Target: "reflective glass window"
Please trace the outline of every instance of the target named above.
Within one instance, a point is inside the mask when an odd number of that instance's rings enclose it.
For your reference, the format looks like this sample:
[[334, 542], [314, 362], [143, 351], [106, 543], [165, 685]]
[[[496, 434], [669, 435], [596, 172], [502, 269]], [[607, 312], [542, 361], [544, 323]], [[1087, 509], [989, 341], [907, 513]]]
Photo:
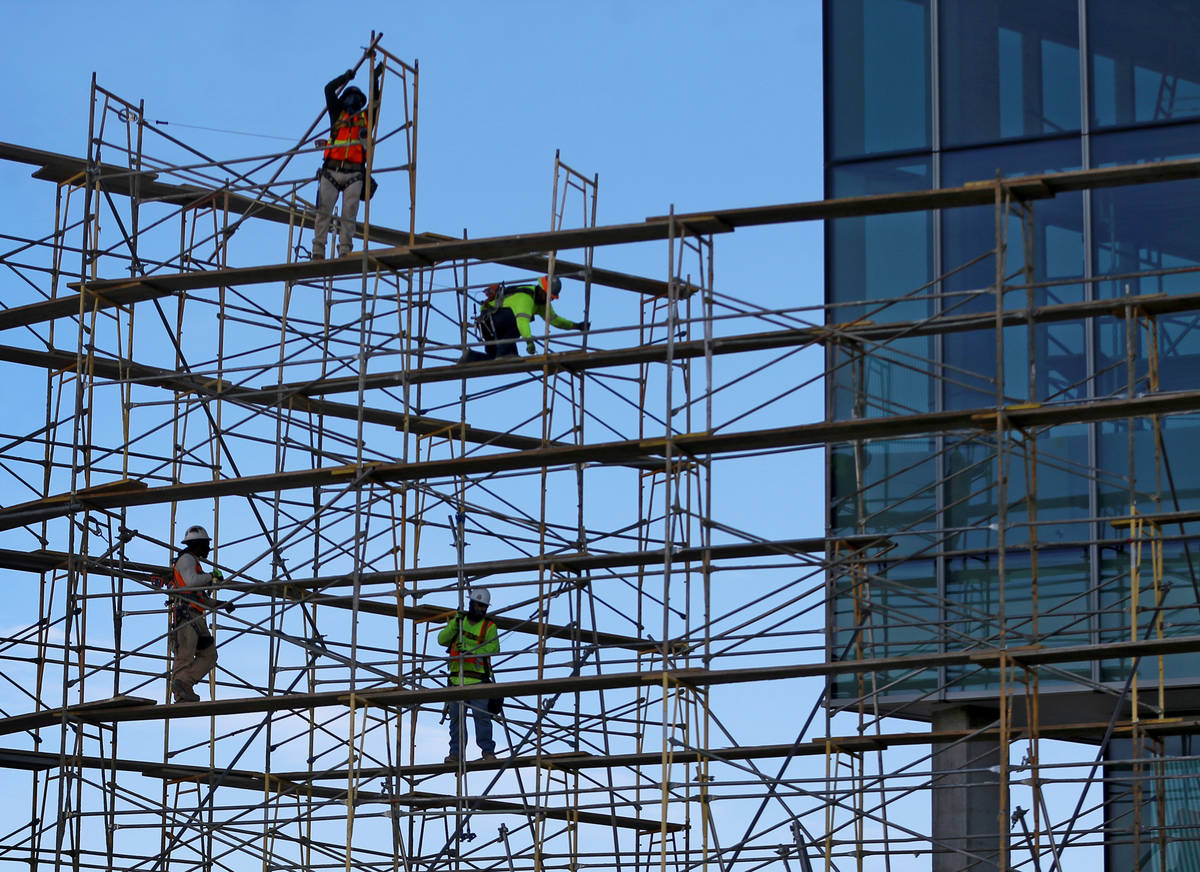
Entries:
[[[1092, 471], [1088, 463], [1088, 432], [1085, 424], [1059, 427], [1039, 435], [1033, 453], [1014, 445], [1006, 454], [1007, 491], [1005, 505], [1006, 543], [1012, 545], [1030, 542], [1030, 526], [1036, 522], [1040, 544], [1079, 542], [1088, 539], [1089, 493]], [[995, 549], [999, 544], [996, 481], [998, 456], [992, 439], [981, 437], [963, 438], [951, 441], [947, 436], [944, 495], [947, 551]], [[1033, 500], [1037, 511], [1030, 511]]]
[[[1009, 552], [1005, 562], [1004, 584], [1005, 628], [1009, 644], [1080, 645], [1090, 642], [1089, 603], [1087, 597], [1087, 552], [1082, 547], [1040, 550], [1036, 570], [1037, 583], [1035, 608], [1033, 580], [1036, 574], [1029, 552]], [[949, 650], [997, 645], [1000, 637], [998, 565], [995, 552], [957, 556], [947, 558], [945, 633]], [[999, 671], [972, 666], [947, 666], [946, 676], [953, 693], [998, 689]], [[1090, 663], [1064, 665], [1061, 670], [1090, 678]], [[1042, 689], [1070, 681], [1060, 672], [1042, 677]]]
[[[888, 301], [884, 304], [840, 306], [831, 312], [829, 320], [839, 322], [868, 316], [875, 321], [924, 318], [933, 312], [927, 285], [932, 278], [932, 213], [903, 213], [831, 220], [826, 222], [828, 299], [832, 304], [844, 301]], [[828, 197], [851, 197], [932, 189], [931, 159], [924, 157], [908, 159], [885, 159], [838, 167], [829, 172], [827, 181]]]
[[1200, 18], [1194, 3], [1177, 0], [1139, 0], [1135, 5], [1126, 0], [1088, 0], [1087, 11], [1090, 53], [1092, 126], [1096, 128], [1200, 116]]
[[[933, 560], [912, 560], [893, 564], [871, 565], [869, 574], [857, 578], [845, 577], [835, 580], [833, 659], [842, 660], [921, 655], [938, 651], [940, 646], [938, 594], [935, 568]], [[863, 680], [868, 686], [881, 687], [895, 683], [892, 693], [917, 695], [934, 691], [939, 684], [937, 669], [929, 669], [914, 675], [911, 666], [864, 675], [845, 675], [834, 678], [834, 698], [855, 698], [862, 694]]]
[[[1128, 642], [1133, 637], [1148, 639], [1157, 636], [1157, 628], [1153, 622], [1155, 602], [1151, 534], [1147, 530], [1129, 542], [1103, 548], [1101, 554], [1099, 593], [1099, 639], [1102, 644]], [[1163, 636], [1187, 636], [1195, 633], [1200, 622], [1200, 584], [1195, 575], [1198, 552], [1196, 540], [1164, 542], [1159, 596], [1163, 597]], [[1164, 658], [1162, 663], [1165, 680], [1178, 682], [1181, 678], [1194, 683], [1200, 675], [1200, 653], [1189, 652]], [[1159, 658], [1150, 656], [1139, 659], [1138, 674], [1144, 692], [1156, 695], [1159, 676]], [[1129, 676], [1133, 661], [1127, 658], [1100, 661], [1101, 681], [1123, 683]], [[1129, 535], [1129, 526], [1104, 531], [1106, 536]], [[1135, 586], [1131, 571], [1135, 563], [1139, 568], [1139, 577]]]
[[826, 112], [827, 157], [833, 160], [895, 151], [931, 148], [929, 0], [839, 0], [825, 4]]
[[[1181, 273], [1136, 277], [1128, 274], [1143, 271], [1158, 271], [1200, 266], [1200, 235], [1194, 232], [1195, 216], [1200, 208], [1200, 181], [1191, 180], [1098, 189], [1093, 193], [1094, 231], [1094, 266], [1097, 276], [1111, 275], [1119, 277], [1097, 284], [1099, 296], [1168, 292], [1195, 292], [1196, 274]], [[1097, 167], [1200, 156], [1200, 124], [1188, 124], [1091, 136], [1093, 162]]]
[[[1005, 242], [1004, 274], [1013, 286], [1024, 284], [1025, 270], [1031, 269], [1034, 283], [1054, 283], [1031, 292], [1035, 305], [1083, 300], [1083, 283], [1072, 281], [1084, 273], [1083, 194], [1070, 193], [1030, 203], [1032, 226], [1031, 245], [1027, 256], [1022, 218], [1010, 211], [1002, 226]], [[1032, 337], [1024, 326], [1004, 330], [1005, 396], [1011, 400], [1037, 399], [1079, 397], [1085, 389], [1083, 358], [1084, 335], [1081, 325], [1060, 324], [1035, 327]], [[996, 303], [993, 291], [997, 273], [995, 208], [987, 206], [942, 211], [943, 312], [960, 314], [994, 311]], [[1015, 176], [1077, 169], [1081, 163], [1080, 143], [1069, 139], [945, 153], [943, 157], [943, 184], [950, 186], [1001, 176]], [[992, 330], [945, 335], [943, 342], [945, 369], [944, 401], [948, 409], [988, 406], [996, 401], [997, 349]], [[1007, 292], [1005, 308], [1024, 307], [1031, 296], [1024, 289]], [[1034, 385], [1030, 385], [1029, 342], [1035, 343]]]
[[[933, 225], [931, 213], [907, 213], [830, 220], [826, 224], [826, 276], [828, 301], [837, 305], [826, 316], [831, 324], [866, 318], [878, 323], [923, 319], [932, 314]], [[833, 353], [831, 413], [836, 417], [860, 417], [932, 410], [933, 384], [930, 372], [935, 343], [932, 337], [908, 337], [881, 345], [872, 343], [865, 358], [860, 349], [838, 346]], [[929, 189], [933, 186], [930, 158], [884, 159], [837, 167], [829, 173], [827, 186], [831, 197], [851, 197]]]
[[[856, 446], [843, 444], [831, 447], [832, 485], [831, 523], [835, 531], [849, 535], [862, 531], [888, 534], [900, 530], [930, 530], [936, 525], [936, 487], [935, 442], [929, 438], [875, 440]], [[927, 547], [928, 543], [906, 541], [905, 547]]]
[[1179, 736], [1163, 736], [1136, 742], [1127, 738], [1112, 737], [1105, 753], [1104, 799], [1108, 811], [1105, 821], [1105, 870], [1190, 870], [1200, 867], [1200, 759], [1200, 738], [1192, 733]]
[[1078, 42], [1079, 26], [1076, 0], [944, 0], [941, 4], [941, 125], [943, 146], [956, 146], [1081, 130], [1080, 64]]
[[1200, 415], [1173, 415], [1159, 419], [1157, 434], [1152, 419], [1148, 417], [1134, 418], [1132, 434], [1126, 419], [1107, 421], [1097, 424], [1098, 448], [1097, 472], [1099, 507], [1102, 516], [1128, 517], [1131, 500], [1138, 512], [1145, 514], [1179, 510], [1189, 511], [1200, 509], [1200, 453], [1195, 449], [1200, 442]]
[[933, 338], [926, 336], [893, 338], [881, 344], [855, 345], [840, 344], [833, 346], [833, 369], [827, 373], [827, 388], [832, 390], [832, 416], [837, 419], [909, 414], [932, 411], [935, 396], [933, 372], [935, 368]]
[[[1200, 181], [1178, 181], [1095, 190], [1093, 194], [1093, 258], [1096, 275], [1113, 277], [1097, 283], [1097, 296], [1104, 297], [1161, 293], [1195, 293], [1200, 265], [1200, 236], [1193, 232], [1194, 216], [1200, 208]], [[1140, 324], [1134, 337], [1127, 337], [1123, 318], [1096, 318], [1094, 330], [1096, 354], [1096, 392], [1097, 396], [1124, 395], [1131, 389], [1136, 393], [1157, 390], [1194, 390], [1200, 358], [1200, 317], [1194, 311], [1156, 317], [1153, 334]], [[1114, 165], [1189, 157], [1200, 155], [1200, 123], [1095, 135], [1092, 139], [1093, 161], [1098, 165]], [[1128, 359], [1133, 358], [1132, 384]], [[1128, 504], [1118, 494], [1112, 499]], [[1156, 356], [1150, 353], [1154, 341]]]

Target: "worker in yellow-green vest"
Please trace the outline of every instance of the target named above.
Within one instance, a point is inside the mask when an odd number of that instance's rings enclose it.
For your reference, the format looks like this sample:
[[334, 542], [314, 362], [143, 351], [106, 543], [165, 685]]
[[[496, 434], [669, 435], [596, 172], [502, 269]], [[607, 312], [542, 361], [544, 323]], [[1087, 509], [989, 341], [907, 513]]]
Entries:
[[[438, 635], [438, 644], [446, 648], [451, 659], [449, 681], [451, 685], [469, 686], [492, 680], [490, 656], [499, 653], [500, 649], [496, 625], [485, 617], [491, 600], [490, 593], [486, 588], [474, 588], [470, 594], [467, 615], [456, 612]], [[446, 705], [450, 724], [450, 744], [446, 764], [457, 764], [462, 756], [462, 749], [465, 742], [465, 714], [469, 707], [475, 726], [475, 738], [485, 760], [496, 760], [495, 745], [492, 735], [492, 719], [487, 699], [470, 699], [463, 701], [451, 701]]]
[[486, 299], [480, 304], [480, 313], [476, 321], [480, 336], [485, 342], [485, 351], [467, 350], [458, 363], [464, 363], [518, 355], [516, 344], [521, 339], [525, 340], [527, 354], [535, 354], [535, 344], [531, 324], [533, 318], [540, 316], [552, 326], [559, 329], [587, 331], [590, 326], [588, 321], [574, 322], [556, 315], [550, 301], [558, 298], [561, 288], [561, 279], [542, 276], [536, 283], [509, 286], [499, 285], [488, 286]]

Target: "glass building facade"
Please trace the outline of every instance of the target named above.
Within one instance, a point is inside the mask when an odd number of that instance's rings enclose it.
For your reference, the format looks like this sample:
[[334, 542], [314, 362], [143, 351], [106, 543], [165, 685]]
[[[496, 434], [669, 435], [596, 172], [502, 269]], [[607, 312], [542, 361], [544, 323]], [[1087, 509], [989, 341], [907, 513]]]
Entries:
[[[1131, 514], [1200, 510], [1199, 414], [1063, 425], [1012, 441], [1016, 448], [999, 455], [992, 434], [941, 434], [831, 446], [828, 469], [830, 535], [878, 533], [893, 539], [887, 560], [834, 580], [829, 656], [885, 657], [947, 651], [996, 641], [998, 634], [1000, 517], [1008, 546], [1003, 573], [1007, 644], [1075, 645], [1130, 639], [1131, 598], [1151, 612], [1151, 592], [1131, 589], [1131, 566], [1142, 550], [1113, 521]], [[1183, 0], [825, 0], [825, 196], [842, 197], [947, 187], [996, 178], [1200, 156], [1200, 7]], [[991, 408], [1003, 404], [1075, 402], [1200, 387], [1200, 333], [1195, 312], [1182, 311], [1141, 323], [1110, 316], [1007, 327], [999, 344], [994, 330], [909, 336], [882, 344], [843, 343], [828, 350], [827, 417], [838, 419]], [[1001, 221], [1007, 235], [1005, 308], [1144, 295], [1200, 293], [1200, 235], [1193, 227], [1200, 205], [1200, 180], [1072, 192], [1032, 203], [1028, 228], [1013, 214]], [[990, 206], [828, 221], [826, 242], [827, 321], [917, 322], [935, 316], [996, 311], [995, 210]], [[1163, 545], [1166, 633], [1200, 631], [1200, 554], [1193, 526], [1173, 528]], [[949, 703], [994, 691], [996, 675], [966, 668], [918, 681], [905, 676], [875, 674], [902, 714], [906, 702]], [[1057, 690], [1078, 690], [1088, 682], [1123, 682], [1131, 664], [1116, 660], [1068, 667]], [[1169, 659], [1167, 681], [1182, 687], [1200, 683], [1200, 657]], [[862, 691], [851, 676], [831, 686], [831, 699], [849, 701]], [[998, 504], [997, 473], [1002, 462], [1008, 475], [1003, 507]], [[1141, 664], [1146, 679], [1157, 679], [1157, 663]], [[1047, 675], [1041, 690], [1056, 689]]]

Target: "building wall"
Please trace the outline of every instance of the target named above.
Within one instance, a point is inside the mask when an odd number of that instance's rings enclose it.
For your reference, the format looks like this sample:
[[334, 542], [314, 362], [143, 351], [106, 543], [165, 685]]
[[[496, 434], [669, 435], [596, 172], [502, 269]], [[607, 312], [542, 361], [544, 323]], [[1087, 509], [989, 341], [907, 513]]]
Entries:
[[[890, 559], [832, 579], [830, 657], [880, 657], [949, 650], [997, 641], [1002, 586], [1008, 644], [1080, 644], [1129, 639], [1132, 597], [1145, 617], [1153, 606], [1148, 549], [1139, 592], [1131, 591], [1131, 566], [1139, 551], [1110, 520], [1131, 514], [1200, 509], [1200, 415], [1175, 415], [1154, 424], [1144, 418], [1059, 427], [1008, 449], [1007, 544], [1029, 545], [1036, 520], [1037, 554], [1009, 552], [999, 572], [996, 444], [984, 434], [897, 439], [830, 448], [828, 484], [830, 534], [883, 533], [893, 538]], [[1200, 9], [1185, 0], [825, 0], [826, 197], [841, 197], [925, 189], [991, 178], [1200, 156]], [[1111, 317], [1005, 329], [1000, 351], [993, 331], [907, 338], [881, 347], [840, 347], [828, 351], [827, 415], [831, 418], [886, 416], [1027, 402], [1050, 403], [1200, 387], [1200, 333], [1195, 312], [1157, 317], [1156, 336]], [[1176, 271], [1200, 265], [1200, 182], [1190, 181], [1066, 194], [1034, 204], [1029, 259], [1018, 220], [1007, 218], [1009, 282], [1019, 286], [1027, 273], [1052, 286], [1006, 292], [1005, 308], [1140, 295], [1200, 293], [1200, 274]], [[941, 314], [994, 311], [996, 213], [980, 208], [828, 221], [826, 285], [827, 321], [913, 321]], [[1182, 777], [1149, 782], [1127, 740], [1109, 748], [1107, 868], [1134, 868], [1134, 858], [1172, 869], [1192, 868], [1196, 833]], [[978, 702], [997, 688], [996, 674], [967, 667], [918, 681], [899, 672], [844, 677], [830, 688], [835, 707], [872, 688], [885, 688], [883, 709], [924, 717], [940, 703]], [[1200, 529], [1194, 524], [1164, 528], [1165, 634], [1200, 631]], [[1043, 718], [1054, 709], [1053, 691], [1067, 716], [1087, 681], [1123, 685], [1132, 664], [1115, 660], [1069, 667], [1076, 678], [1041, 676]], [[1167, 817], [1175, 843], [1139, 841], [1131, 797], [1136, 783], [1155, 818]], [[1167, 680], [1182, 689], [1200, 684], [1200, 657], [1168, 659]], [[1191, 736], [1159, 751], [1175, 758], [1170, 775], [1194, 775]], [[1157, 661], [1139, 666], [1141, 681], [1157, 681]], [[1151, 383], [1151, 344], [1157, 352], [1157, 385]]]
[[[827, 0], [826, 5], [826, 194], [835, 197], [960, 185], [975, 180], [1200, 155], [1200, 18], [1190, 2], [1155, 0], [1133, 4], [1116, 0]], [[911, 654], [976, 644], [998, 634], [996, 447], [987, 437], [937, 436], [835, 446], [829, 464], [830, 532], [880, 532], [894, 536], [896, 562], [869, 566], [872, 634], [854, 637], [853, 579], [841, 579], [830, 646], [835, 656], [850, 644], [854, 657]], [[1107, 519], [1130, 514], [1200, 508], [1200, 415], [1163, 418], [1159, 437], [1148, 420], [1118, 421], [1060, 427], [1036, 437], [1036, 483], [1022, 452], [1009, 453], [1006, 539], [1011, 546], [1030, 542], [1036, 492], [1038, 606], [1033, 622], [1032, 557], [1009, 553], [1004, 578], [1008, 639], [1067, 645], [1129, 637], [1129, 545]], [[997, 403], [997, 359], [1003, 359], [1004, 403], [1076, 401], [1130, 393], [1150, 391], [1147, 333], [1139, 330], [1130, 349], [1122, 320], [1105, 318], [1006, 329], [999, 352], [993, 331], [907, 338], [880, 348], [830, 350], [829, 415], [838, 418], [991, 407]], [[1024, 266], [1049, 287], [1006, 292], [1005, 308], [1143, 294], [1197, 292], [1196, 273], [1127, 275], [1200, 265], [1200, 235], [1191, 228], [1200, 200], [1200, 181], [1065, 194], [1034, 204], [1031, 256], [1027, 265], [1019, 220], [1009, 217], [1006, 274], [1019, 286]], [[991, 206], [941, 212], [837, 220], [827, 223], [827, 299], [830, 323], [866, 317], [877, 323], [993, 310], [995, 219]], [[1200, 342], [1194, 313], [1158, 317], [1158, 390], [1196, 388]], [[1200, 563], [1196, 545], [1175, 540], [1165, 547], [1170, 632], [1196, 632], [1200, 610], [1192, 565]], [[896, 686], [897, 692], [946, 696], [991, 687], [992, 675], [947, 676], [935, 687]], [[1097, 664], [1075, 670], [1097, 681], [1122, 680], [1128, 664]], [[1175, 668], [1170, 678], [1187, 680], [1200, 673], [1200, 661]], [[854, 693], [847, 683], [834, 696]]]

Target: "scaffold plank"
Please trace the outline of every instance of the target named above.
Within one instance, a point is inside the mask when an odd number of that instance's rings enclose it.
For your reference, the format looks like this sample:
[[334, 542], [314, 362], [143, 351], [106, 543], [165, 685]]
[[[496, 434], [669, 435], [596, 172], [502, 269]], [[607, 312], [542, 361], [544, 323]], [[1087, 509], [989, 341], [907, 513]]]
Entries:
[[[411, 481], [588, 464], [622, 465], [664, 453], [669, 440], [661, 439], [629, 440], [407, 463], [371, 463], [359, 468], [352, 466], [290, 471], [219, 480], [140, 488], [130, 487], [112, 494], [62, 494], [0, 509], [0, 530], [68, 515], [89, 508], [109, 509], [215, 497], [241, 496], [274, 490], [344, 486], [357, 479], [384, 482]], [[733, 433], [678, 435], [669, 441], [674, 454], [694, 456], [804, 447], [864, 439], [894, 438], [961, 431], [995, 431], [998, 419], [1004, 429], [1029, 429], [1135, 416], [1180, 414], [1200, 410], [1200, 390], [1189, 390], [1140, 396], [996, 409], [991, 407], [886, 417], [842, 420]]]
[[[901, 213], [995, 204], [997, 188], [1010, 193], [1017, 201], [1051, 198], [1058, 194], [1076, 191], [1200, 178], [1200, 158], [1183, 159], [975, 181], [956, 187], [852, 197], [809, 202], [679, 214], [676, 219], [682, 221], [714, 216], [733, 228], [805, 221]], [[646, 221], [661, 221], [668, 216], [650, 216]]]
[[[908, 336], [926, 336], [994, 329], [998, 320], [995, 312], [940, 317], [875, 324], [867, 321], [718, 337], [707, 340], [687, 340], [673, 343], [669, 350], [664, 344], [625, 348], [562, 352], [548, 355], [474, 362], [467, 365], [432, 366], [410, 371], [396, 370], [365, 375], [363, 383], [366, 388], [378, 389], [528, 372], [540, 372], [547, 366], [553, 371], [581, 372], [590, 370], [654, 362], [679, 361], [713, 355], [729, 355], [802, 346], [813, 343], [833, 344], [846, 341], [883, 342]], [[1157, 294], [1123, 300], [1102, 300], [1005, 310], [1001, 315], [1002, 326], [1017, 326], [1029, 323], [1051, 323], [1087, 317], [1109, 316], [1123, 319], [1125, 306], [1132, 305], [1151, 315], [1200, 310], [1200, 294], [1174, 295]], [[280, 390], [311, 396], [359, 390], [358, 377], [335, 377], [326, 379], [269, 386], [257, 390], [265, 395]]]
[[826, 678], [835, 675], [894, 670], [928, 671], [950, 666], [994, 667], [1002, 664], [1019, 664], [1031, 667], [1096, 660], [1200, 653], [1200, 635], [1073, 646], [1033, 646], [1017, 648], [982, 648], [891, 657], [721, 669], [687, 669], [554, 677], [482, 684], [411, 689], [379, 689], [343, 690], [228, 699], [166, 705], [127, 705], [114, 708], [109, 700], [0, 718], [0, 734], [45, 728], [66, 720], [93, 723], [108, 723], [303, 710], [346, 705], [353, 699], [355, 705], [400, 709], [471, 699], [511, 698], [560, 693], [576, 693], [645, 687], [666, 682], [696, 687], [809, 678]]
[[[521, 450], [537, 449], [543, 446], [542, 439], [482, 428], [452, 420], [321, 400], [281, 388], [274, 391], [246, 388], [230, 382], [195, 374], [182, 373], [129, 361], [95, 356], [85, 359], [90, 374], [116, 382], [131, 382], [248, 405], [306, 412], [355, 421], [361, 416], [364, 421], [420, 435], [447, 434], [471, 443]], [[74, 369], [78, 363], [76, 353], [58, 350], [39, 350], [0, 345], [0, 360], [39, 367], [53, 371]], [[551, 442], [552, 446], [566, 443]]]
[[[599, 569], [617, 569], [662, 565], [667, 555], [660, 549], [632, 552], [609, 552], [593, 554], [558, 554], [473, 562], [415, 567], [383, 572], [363, 572], [358, 581], [365, 586], [385, 584], [403, 587], [409, 582], [452, 579], [461, 572], [471, 580], [495, 575], [536, 572], [583, 573]], [[682, 563], [776, 556], [785, 557], [824, 553], [830, 541], [822, 537], [675, 548], [670, 555], [673, 563]], [[24, 551], [0, 548], [0, 569], [42, 572], [69, 568], [72, 557], [69, 553], [50, 550]], [[276, 587], [319, 589], [353, 586], [354, 578], [350, 573], [312, 578], [280, 579], [245, 584], [245, 589], [269, 593]], [[161, 574], [168, 571], [165, 567], [146, 563], [87, 557], [82, 563], [89, 571], [119, 575], [133, 572], [145, 575]], [[837, 542], [858, 548], [887, 543], [887, 537], [864, 535], [838, 538]], [[233, 583], [231, 589], [243, 589], [238, 583]], [[816, 566], [823, 557], [810, 562]]]
[[[109, 164], [99, 164], [97, 176], [108, 193], [125, 196], [136, 194], [142, 203], [153, 201], [186, 208], [193, 208], [220, 195], [222, 207], [237, 215], [244, 215], [280, 224], [311, 229], [314, 225], [315, 212], [302, 208], [293, 209], [225, 190], [184, 184], [171, 184], [160, 181], [157, 173], [146, 171], [139, 173]], [[84, 179], [87, 163], [83, 159], [0, 141], [0, 159], [36, 166], [33, 178], [61, 184]], [[594, 284], [659, 297], [668, 296], [668, 282], [556, 258], [556, 275], [586, 277]], [[376, 224], [355, 222], [355, 237], [361, 239], [369, 233], [370, 240], [392, 246], [406, 246], [410, 240], [409, 232]], [[525, 254], [497, 260], [498, 264], [536, 272], [546, 272], [549, 268], [549, 257], [537, 254]], [[430, 232], [415, 233], [415, 240], [425, 243], [458, 238]]]
[[[0, 748], [0, 768], [30, 771], [47, 771], [66, 766], [104, 771], [122, 771], [173, 782], [188, 781], [209, 786], [271, 793], [280, 796], [293, 795], [343, 801], [347, 795], [347, 789], [314, 784], [311, 776], [297, 780], [282, 775], [244, 770], [222, 770], [192, 765], [158, 763], [121, 759], [116, 760], [84, 755], [65, 755]], [[473, 812], [502, 813], [645, 831], [658, 831], [661, 821], [563, 807], [520, 803], [483, 796], [450, 796], [426, 792], [392, 795], [374, 791], [357, 790], [355, 805], [382, 804], [422, 809], [454, 809], [463, 807]], [[686, 828], [685, 823], [667, 822], [668, 831], [674, 832]], [[498, 768], [495, 763], [471, 764], [471, 769]], [[454, 773], [455, 766], [438, 766], [438, 772]], [[398, 767], [391, 772], [398, 774], [411, 767]], [[347, 773], [342, 773], [342, 780], [349, 784]]]
[[[467, 240], [444, 238], [435, 241], [369, 251], [368, 262], [371, 269], [403, 270], [463, 259], [500, 260], [538, 252], [664, 240], [680, 227], [700, 236], [734, 231], [735, 227], [762, 225], [990, 204], [994, 203], [998, 185], [1018, 198], [1046, 198], [1061, 192], [1200, 177], [1200, 158], [1010, 178], [941, 189], [652, 217], [638, 223], [549, 231]], [[183, 291], [274, 282], [288, 282], [361, 274], [363, 256], [353, 254], [337, 259], [150, 276], [139, 279], [98, 280], [75, 286], [87, 295], [88, 308], [126, 305]], [[79, 313], [77, 295], [0, 310], [0, 330], [29, 325]]]

